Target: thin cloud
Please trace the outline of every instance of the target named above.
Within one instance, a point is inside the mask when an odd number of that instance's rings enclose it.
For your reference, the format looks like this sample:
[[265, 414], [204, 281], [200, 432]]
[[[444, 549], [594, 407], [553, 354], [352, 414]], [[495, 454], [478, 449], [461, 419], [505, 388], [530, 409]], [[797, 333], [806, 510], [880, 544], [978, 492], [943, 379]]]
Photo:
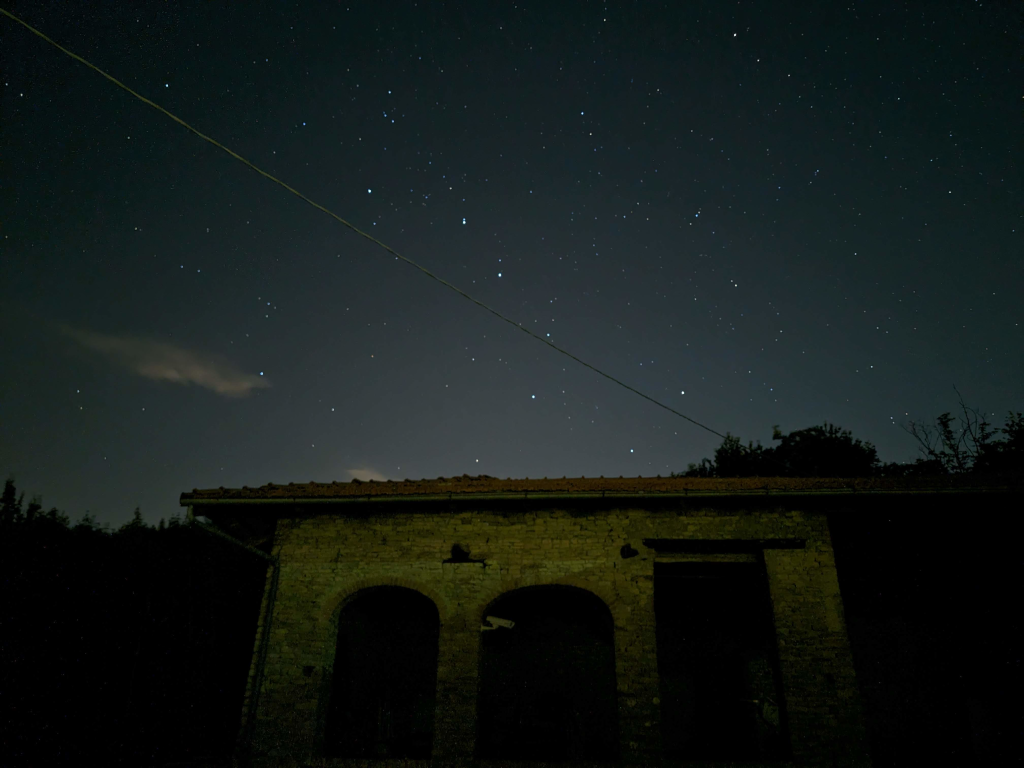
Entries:
[[65, 327], [63, 331], [85, 348], [91, 350], [141, 376], [158, 381], [167, 381], [185, 385], [193, 384], [227, 397], [246, 397], [252, 390], [270, 387], [266, 377], [242, 372], [229, 362], [218, 358], [207, 356], [166, 343], [140, 337], [107, 335]]
[[374, 469], [368, 468], [345, 469], [351, 478], [366, 482], [371, 480], [381, 482], [386, 482], [389, 478]]

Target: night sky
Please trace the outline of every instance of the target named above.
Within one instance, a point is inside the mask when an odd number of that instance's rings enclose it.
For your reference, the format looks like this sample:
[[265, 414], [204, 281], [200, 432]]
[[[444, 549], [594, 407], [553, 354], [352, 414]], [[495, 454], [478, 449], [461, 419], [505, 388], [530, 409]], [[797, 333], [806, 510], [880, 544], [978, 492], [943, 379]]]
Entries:
[[[52, 3], [4, 1], [3, 7], [259, 166], [481, 301], [610, 374], [714, 429], [769, 443], [774, 423], [787, 431], [830, 421], [877, 445], [882, 461], [912, 461], [917, 448], [899, 424], [956, 409], [956, 388], [1000, 423], [1007, 410], [1024, 410], [1021, 202], [1021, 29], [1017, 3], [937, 2], [759, 3], [322, 3]], [[178, 514], [177, 494], [195, 487], [470, 474], [522, 477], [666, 475], [711, 454], [721, 439], [611, 383], [494, 317], [275, 185], [16, 24], [0, 18], [0, 472], [77, 519], [87, 510], [116, 526], [139, 504], [147, 521]]]

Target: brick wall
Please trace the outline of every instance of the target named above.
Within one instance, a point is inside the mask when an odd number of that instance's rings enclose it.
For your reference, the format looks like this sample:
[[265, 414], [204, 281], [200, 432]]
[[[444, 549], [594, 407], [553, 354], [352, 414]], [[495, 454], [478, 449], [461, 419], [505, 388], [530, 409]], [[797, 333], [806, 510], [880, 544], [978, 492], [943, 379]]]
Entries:
[[[393, 585], [416, 589], [437, 604], [440, 622], [434, 761], [454, 765], [472, 765], [481, 620], [489, 604], [505, 592], [528, 585], [561, 584], [588, 589], [606, 603], [613, 617], [622, 764], [659, 764], [661, 748], [652, 571], [657, 554], [643, 545], [643, 539], [806, 539], [805, 549], [765, 549], [764, 558], [775, 616], [779, 656], [794, 765], [860, 766], [868, 764], [863, 727], [832, 551], [824, 515], [776, 508], [747, 510], [698, 508], [680, 503], [675, 509], [584, 508], [489, 511], [473, 508], [433, 511], [409, 503], [318, 506], [322, 514], [280, 518], [272, 551], [280, 560], [276, 597], [268, 628], [265, 607], [259, 633], [267, 632], [265, 661], [258, 698], [254, 696], [255, 674], [251, 678], [245, 706], [257, 705], [243, 723], [243, 734], [251, 735], [254, 763], [270, 765], [322, 765], [323, 724], [332, 676], [338, 614], [349, 599], [368, 586]], [[455, 543], [469, 550], [476, 563], [444, 563]], [[619, 550], [627, 543], [640, 554], [625, 559]]]

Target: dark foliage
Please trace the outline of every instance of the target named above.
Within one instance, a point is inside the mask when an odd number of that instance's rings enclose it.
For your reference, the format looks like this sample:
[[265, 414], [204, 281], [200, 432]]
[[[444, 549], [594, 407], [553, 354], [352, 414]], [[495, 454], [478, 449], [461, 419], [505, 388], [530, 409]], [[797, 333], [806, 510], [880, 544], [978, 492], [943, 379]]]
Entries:
[[[979, 474], [1000, 474], [1019, 473], [1024, 467], [1024, 415], [1020, 412], [1009, 412], [1003, 428], [994, 430], [982, 411], [967, 406], [961, 398], [961, 416], [954, 418], [950, 412], [942, 413], [931, 425], [912, 421], [905, 427], [918, 443], [922, 456], [917, 463], [931, 467], [935, 473], [944, 474], [972, 473]], [[996, 438], [1001, 434], [1003, 439]]]
[[58, 510], [43, 511], [38, 501], [26, 503], [8, 480], [0, 500], [0, 572], [3, 582], [0, 604], [0, 638], [3, 675], [0, 686], [8, 707], [1, 723], [4, 765], [161, 765], [179, 761], [227, 760], [237, 731], [265, 572], [265, 563], [175, 519], [154, 528], [145, 524], [139, 511], [119, 531], [100, 529], [88, 515], [72, 526]]
[[968, 473], [979, 474], [1016, 474], [1024, 471], [1024, 413], [1010, 412], [1002, 429], [994, 430], [981, 411], [967, 407], [961, 400], [962, 416], [957, 420], [948, 412], [938, 416], [933, 424], [912, 421], [904, 427], [918, 443], [922, 455], [914, 462], [880, 464], [874, 445], [853, 437], [850, 431], [827, 423], [783, 434], [777, 425], [773, 430], [773, 440], [777, 445], [767, 447], [751, 442], [744, 445], [738, 437], [727, 434], [711, 459], [705, 458], [699, 464], [691, 463], [685, 471], [671, 476], [700, 477], [906, 477]]
[[873, 445], [854, 438], [850, 432], [830, 424], [826, 424], [784, 434], [776, 426], [773, 430], [773, 441], [779, 442], [777, 446], [766, 447], [751, 442], [744, 446], [739, 438], [728, 434], [715, 452], [714, 461], [705, 458], [700, 464], [690, 464], [686, 472], [673, 474], [673, 476], [702, 477], [862, 477], [875, 475], [879, 469], [877, 453]]
[[[879, 497], [868, 507], [852, 504], [828, 515], [849, 636], [866, 716], [875, 768], [891, 766], [1012, 764], [1019, 754], [1018, 737], [1024, 707], [1013, 693], [1021, 683], [1020, 638], [1023, 628], [1020, 612], [1011, 608], [1020, 589], [1021, 556], [1012, 537], [997, 535], [1009, 510], [1020, 498], [987, 496], [985, 516], [973, 518], [960, 497], [945, 495], [912, 505], [903, 497]], [[948, 523], [955, 520], [972, 522], [951, 528]]]

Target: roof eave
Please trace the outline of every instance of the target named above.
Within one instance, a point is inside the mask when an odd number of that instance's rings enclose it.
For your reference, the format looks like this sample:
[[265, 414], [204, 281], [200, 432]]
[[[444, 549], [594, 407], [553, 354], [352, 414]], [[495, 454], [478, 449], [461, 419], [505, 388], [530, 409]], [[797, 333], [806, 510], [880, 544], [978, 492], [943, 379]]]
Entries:
[[234, 504], [288, 504], [292, 505], [391, 502], [429, 502], [463, 500], [523, 500], [566, 499], [656, 499], [743, 496], [807, 496], [963, 494], [1013, 491], [1011, 486], [970, 486], [966, 487], [932, 486], [908, 488], [860, 488], [851, 486], [836, 488], [798, 489], [774, 488], [714, 490], [710, 489], [659, 492], [655, 491], [598, 491], [576, 492], [528, 491], [502, 492], [443, 492], [428, 494], [376, 494], [332, 496], [220, 498], [205, 498], [182, 494], [178, 503], [182, 506], [196, 506]]

